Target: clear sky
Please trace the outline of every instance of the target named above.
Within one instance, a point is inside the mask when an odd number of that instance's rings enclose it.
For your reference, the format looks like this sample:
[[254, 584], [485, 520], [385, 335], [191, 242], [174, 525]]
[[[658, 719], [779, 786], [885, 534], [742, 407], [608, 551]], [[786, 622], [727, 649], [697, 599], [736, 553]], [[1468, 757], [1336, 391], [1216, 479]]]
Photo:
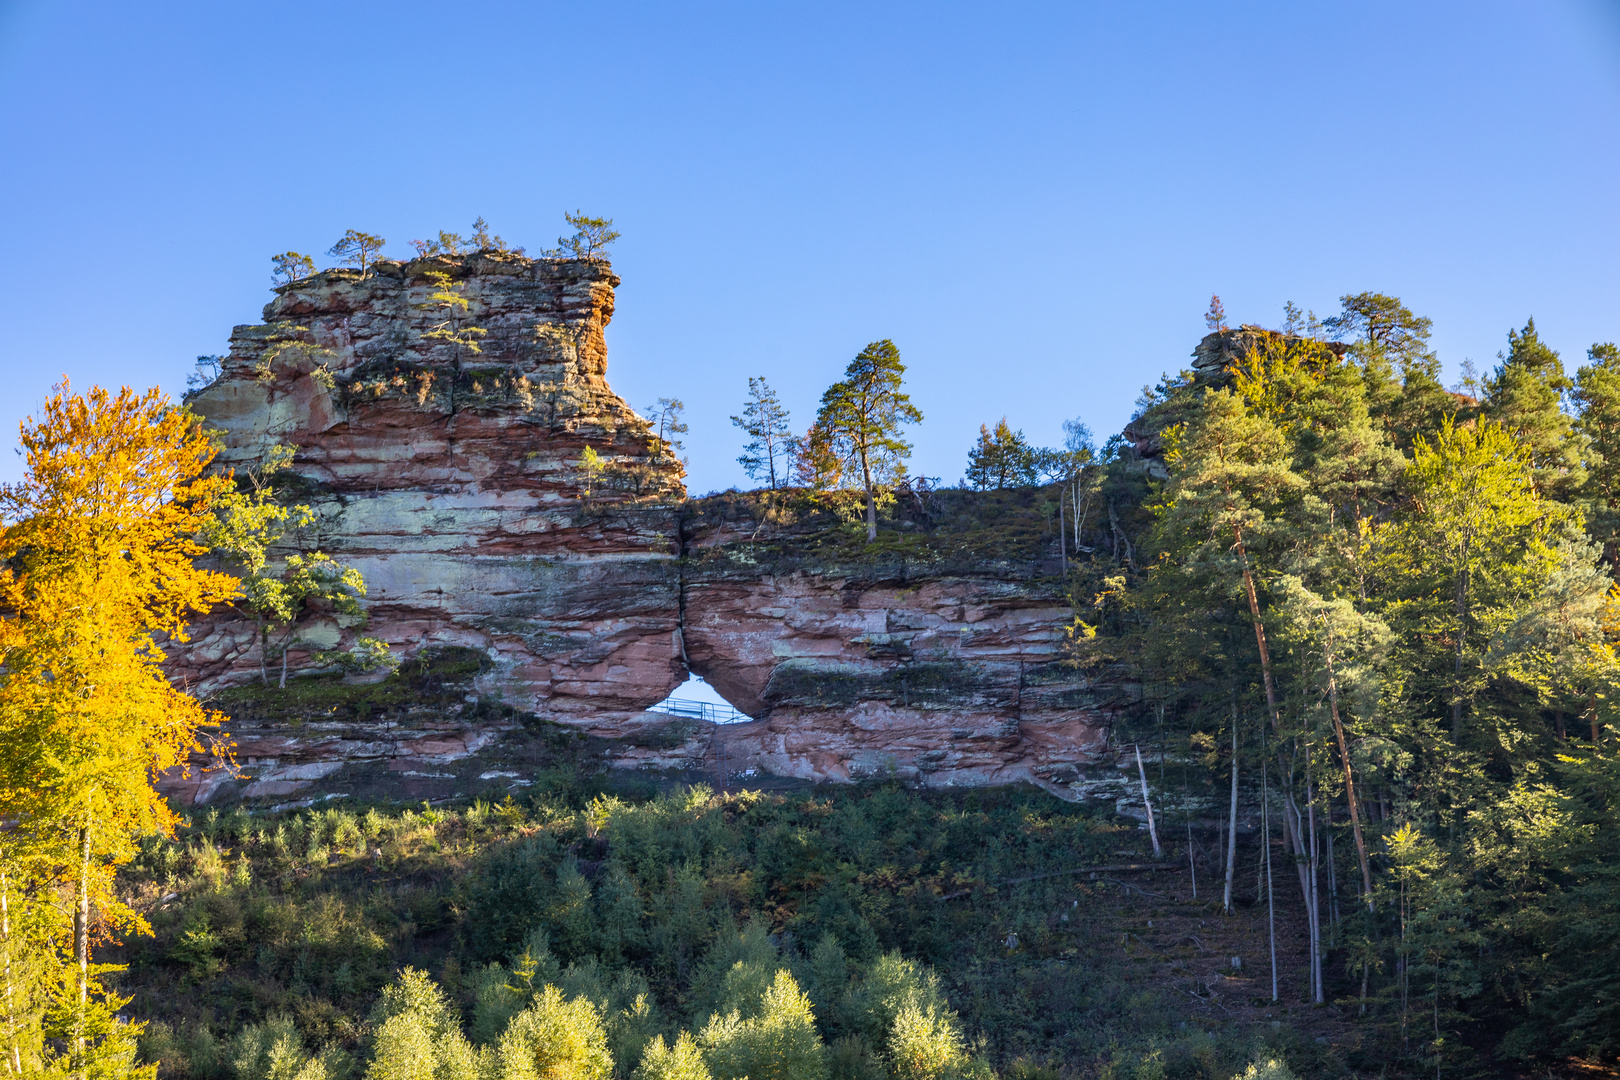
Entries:
[[[1529, 315], [1572, 368], [1593, 341], [1620, 338], [1620, 10], [1611, 2], [1461, 3], [842, 4], [149, 3], [0, 0], [0, 219], [10, 255], [0, 261], [0, 421], [9, 433], [56, 379], [181, 389], [195, 355], [223, 351], [231, 325], [258, 320], [274, 251], [322, 252], [349, 226], [383, 234], [400, 256], [410, 240], [486, 218], [507, 240], [535, 249], [555, 242], [565, 209], [613, 217], [624, 234], [613, 260], [624, 281], [610, 335], [610, 382], [637, 407], [671, 394], [688, 403], [693, 492], [743, 483], [733, 426], [749, 375], [766, 374], [804, 425], [824, 388], [867, 341], [893, 338], [926, 421], [916, 432], [916, 471], [955, 480], [979, 424], [1005, 415], [1038, 443], [1058, 443], [1063, 418], [1081, 416], [1102, 435], [1122, 426], [1142, 385], [1185, 364], [1214, 291], [1234, 322], [1277, 323], [1285, 299], [1327, 316], [1347, 291], [1390, 291], [1435, 320], [1435, 342], [1452, 378], [1465, 357], [1484, 368]], [[17, 459], [4, 454], [0, 480], [18, 475]]]

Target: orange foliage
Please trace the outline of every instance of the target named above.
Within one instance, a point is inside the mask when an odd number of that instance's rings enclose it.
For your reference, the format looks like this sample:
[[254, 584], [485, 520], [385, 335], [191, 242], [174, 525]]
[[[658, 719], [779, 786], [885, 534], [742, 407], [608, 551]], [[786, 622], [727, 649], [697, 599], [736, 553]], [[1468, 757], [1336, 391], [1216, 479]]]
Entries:
[[233, 484], [229, 477], [203, 475], [215, 452], [196, 417], [174, 406], [155, 389], [139, 396], [126, 387], [115, 396], [100, 388], [76, 397], [64, 381], [46, 402], [42, 418], [25, 420], [20, 431], [29, 469], [23, 482], [0, 488], [0, 811], [59, 868], [79, 860], [78, 831], [88, 828], [93, 839], [94, 893], [104, 913], [127, 926], [140, 923], [110, 895], [111, 869], [133, 855], [136, 836], [172, 830], [176, 816], [151, 787], [157, 773], [185, 762], [204, 728], [216, 725], [219, 717], [167, 682], [158, 639], [184, 641], [187, 619], [236, 593], [236, 579], [193, 564], [205, 550], [195, 538], [210, 518], [212, 503]]

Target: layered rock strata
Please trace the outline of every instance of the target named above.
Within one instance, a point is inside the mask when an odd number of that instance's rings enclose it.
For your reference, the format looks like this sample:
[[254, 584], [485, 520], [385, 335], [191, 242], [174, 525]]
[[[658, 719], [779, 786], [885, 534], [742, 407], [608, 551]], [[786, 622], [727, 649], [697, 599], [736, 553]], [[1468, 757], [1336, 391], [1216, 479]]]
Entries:
[[[277, 800], [341, 789], [353, 767], [382, 768], [402, 777], [440, 778], [449, 796], [481, 776], [504, 777], [504, 740], [522, 716], [610, 740], [604, 757], [620, 767], [686, 770], [721, 780], [762, 773], [820, 781], [892, 774], [935, 786], [1033, 781], [1069, 798], [1084, 789], [1084, 770], [1104, 757], [1108, 719], [1124, 690], [1100, 691], [1064, 661], [1065, 602], [1049, 512], [1034, 491], [1017, 507], [984, 508], [1003, 525], [973, 532], [940, 523], [921, 496], [889, 514], [897, 541], [868, 550], [834, 511], [807, 496], [791, 514], [772, 495], [685, 502], [680, 466], [606, 381], [605, 330], [618, 280], [603, 262], [483, 254], [322, 273], [281, 288], [258, 325], [236, 327], [220, 378], [192, 397], [191, 405], [223, 434], [222, 463], [245, 472], [277, 445], [296, 446], [288, 486], [317, 511], [320, 547], [361, 570], [368, 584], [366, 626], [316, 619], [303, 626], [289, 658], [294, 671], [361, 632], [385, 640], [405, 661], [453, 647], [483, 658], [465, 688], [471, 707], [430, 716], [320, 715], [299, 726], [242, 715], [231, 724], [246, 779], [208, 769], [170, 786], [176, 797], [202, 802], [219, 791]], [[176, 674], [207, 694], [253, 681], [261, 659], [249, 624], [223, 616], [198, 627], [191, 647], [176, 656]], [[691, 672], [702, 674], [754, 721], [717, 727], [646, 712]], [[951, 492], [966, 514], [980, 497]], [[602, 464], [593, 474], [582, 457], [588, 446]]]
[[[380, 637], [406, 657], [428, 646], [461, 645], [489, 652], [494, 662], [477, 689], [526, 710], [582, 719], [636, 713], [684, 678], [673, 644], [679, 612], [674, 500], [683, 494], [681, 466], [607, 383], [604, 329], [613, 313], [615, 276], [604, 263], [590, 260], [536, 260], [487, 252], [464, 258], [379, 263], [366, 273], [328, 271], [280, 288], [260, 324], [236, 327], [220, 378], [191, 398], [191, 407], [223, 432], [222, 464], [246, 473], [277, 444], [294, 446], [290, 489], [317, 512], [310, 543], [359, 569], [367, 582], [367, 635]], [[221, 618], [199, 629], [179, 671], [204, 692], [252, 678], [260, 660], [250, 624]], [[316, 651], [349, 642], [361, 629], [318, 618], [300, 630], [289, 657], [296, 670]], [[600, 457], [600, 475], [583, 476], [586, 446]]]

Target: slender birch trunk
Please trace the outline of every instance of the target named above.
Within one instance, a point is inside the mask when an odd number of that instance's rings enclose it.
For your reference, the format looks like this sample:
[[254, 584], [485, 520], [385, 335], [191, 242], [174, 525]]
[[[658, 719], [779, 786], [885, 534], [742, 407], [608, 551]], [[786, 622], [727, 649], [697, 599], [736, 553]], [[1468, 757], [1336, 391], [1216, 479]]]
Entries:
[[91, 836], [89, 815], [87, 810], [85, 822], [80, 831], [80, 861], [74, 922], [75, 950], [78, 967], [77, 980], [77, 1012], [74, 1041], [77, 1061], [76, 1076], [81, 1080], [85, 1078], [84, 1063], [86, 1046], [85, 1031], [88, 1003], [89, 963], [90, 875]]
[[[1269, 802], [1268, 771], [1262, 767], [1262, 802], [1264, 859], [1268, 918], [1268, 931], [1270, 947], [1272, 998], [1274, 1002], [1278, 1000], [1278, 974], [1276, 948], [1274, 897], [1271, 868], [1271, 841], [1269, 831]], [[1264, 748], [1262, 744], [1262, 762], [1264, 762]]]
[[1060, 546], [1060, 564], [1063, 574], [1067, 577], [1067, 525], [1065, 515], [1065, 499], [1067, 492], [1067, 484], [1062, 484], [1059, 491], [1059, 500], [1060, 522], [1059, 528]]
[[1229, 915], [1232, 911], [1232, 899], [1235, 871], [1236, 847], [1236, 815], [1238, 811], [1239, 775], [1237, 727], [1237, 715], [1234, 707], [1232, 738], [1231, 784], [1229, 812], [1230, 827], [1228, 831], [1223, 909]]
[[13, 946], [9, 908], [9, 868], [0, 868], [0, 937], [3, 941], [4, 955], [4, 984], [7, 1044], [7, 1065], [13, 1076], [21, 1077], [22, 1071], [18, 1038], [14, 985]]
[[1309, 902], [1309, 922], [1311, 942], [1311, 970], [1313, 1002], [1320, 1005], [1324, 1002], [1322, 972], [1322, 949], [1319, 859], [1319, 848], [1315, 816], [1314, 785], [1309, 773], [1309, 750], [1307, 746], [1306, 759], [1306, 791], [1309, 845], [1309, 865], [1310, 879]]
[[1157, 835], [1156, 826], [1144, 765], [1141, 757], [1139, 744], [1135, 744], [1135, 750], [1136, 762], [1138, 766], [1141, 785], [1154, 856], [1159, 859], [1163, 859], [1163, 851]]

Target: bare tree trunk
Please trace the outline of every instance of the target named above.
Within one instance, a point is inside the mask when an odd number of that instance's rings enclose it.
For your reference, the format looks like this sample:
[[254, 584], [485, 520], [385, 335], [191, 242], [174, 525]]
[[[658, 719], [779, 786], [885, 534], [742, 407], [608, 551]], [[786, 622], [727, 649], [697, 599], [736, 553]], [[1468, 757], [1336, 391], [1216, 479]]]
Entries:
[[1239, 777], [1237, 724], [1237, 713], [1234, 707], [1232, 737], [1231, 785], [1229, 816], [1230, 825], [1227, 844], [1223, 909], [1225, 913], [1230, 914], [1232, 910], [1232, 898], [1235, 870], [1236, 846], [1236, 815], [1238, 811]]
[[[1271, 840], [1269, 832], [1269, 803], [1268, 770], [1262, 767], [1263, 795], [1262, 799], [1264, 859], [1268, 916], [1268, 930], [1270, 945], [1272, 996], [1274, 1002], [1278, 1000], [1278, 971], [1277, 967], [1274, 900], [1271, 867]], [[1264, 749], [1262, 749], [1262, 764], [1264, 761]]]
[[1059, 500], [1060, 522], [1059, 530], [1060, 544], [1060, 564], [1063, 574], [1067, 576], [1067, 531], [1065, 515], [1065, 500], [1067, 485], [1063, 483], [1059, 490]]
[[1136, 761], [1138, 765], [1140, 780], [1152, 845], [1155, 858], [1163, 858], [1163, 852], [1157, 834], [1153, 809], [1150, 801], [1148, 784], [1143, 763], [1140, 752], [1139, 743], [1135, 747]]
[[290, 642], [283, 645], [281, 661], [281, 669], [279, 685], [279, 689], [284, 689], [286, 682], [288, 666], [288, 655]]
[[1309, 753], [1307, 748], [1306, 765], [1307, 769], [1306, 788], [1307, 811], [1309, 834], [1309, 864], [1310, 878], [1309, 901], [1309, 921], [1311, 944], [1311, 972], [1313, 1000], [1315, 1004], [1323, 1004], [1323, 996], [1320, 901], [1319, 849], [1316, 829], [1313, 782], [1309, 773]]
[[870, 466], [864, 446], [861, 453], [862, 473], [866, 497], [867, 537], [869, 543], [875, 541], [877, 531], [875, 501], [875, 495]]
[[1194, 855], [1194, 844], [1191, 826], [1190, 811], [1186, 820], [1187, 831], [1187, 848], [1189, 859], [1189, 869], [1193, 900], [1197, 898], [1196, 862]]

